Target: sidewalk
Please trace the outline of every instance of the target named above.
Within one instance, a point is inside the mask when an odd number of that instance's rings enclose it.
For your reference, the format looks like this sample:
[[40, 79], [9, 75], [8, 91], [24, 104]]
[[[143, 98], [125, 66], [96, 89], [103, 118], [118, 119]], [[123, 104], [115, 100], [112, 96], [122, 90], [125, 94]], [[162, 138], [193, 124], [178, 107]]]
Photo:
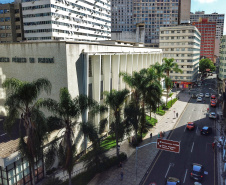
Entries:
[[[135, 172], [135, 156], [136, 158], [135, 148], [130, 147], [127, 140], [121, 144], [120, 148], [120, 152], [124, 152], [128, 154], [128, 159], [123, 165], [122, 169], [114, 168], [114, 167], [107, 171], [97, 175], [90, 181], [88, 185], [102, 185], [111, 184], [126, 185], [130, 184], [131, 185], [135, 185], [139, 184], [159, 150], [156, 148], [156, 144], [146, 146], [138, 150], [137, 159], [137, 178]], [[179, 100], [168, 110], [164, 116], [160, 116], [156, 115], [158, 122], [153, 128], [151, 128], [149, 132], [143, 140], [141, 146], [151, 142], [156, 142], [158, 135], [160, 131], [165, 131], [165, 137], [167, 137], [176, 124], [187, 105], [189, 100], [191, 96], [187, 93], [179, 93]], [[124, 174], [123, 181], [120, 181], [120, 173], [122, 170]], [[149, 138], [151, 132], [152, 134], [152, 139]], [[177, 119], [176, 116], [177, 112], [179, 115]], [[176, 95], [174, 92], [174, 98]], [[115, 152], [115, 148], [113, 151]]]

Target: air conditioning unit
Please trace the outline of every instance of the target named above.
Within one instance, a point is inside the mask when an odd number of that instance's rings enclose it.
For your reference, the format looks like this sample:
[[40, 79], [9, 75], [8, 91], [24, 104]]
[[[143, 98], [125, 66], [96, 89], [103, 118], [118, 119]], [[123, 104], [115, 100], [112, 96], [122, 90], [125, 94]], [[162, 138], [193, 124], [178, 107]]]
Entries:
[[71, 13], [68, 14], [71, 15]]
[[54, 11], [57, 12], [59, 10], [57, 9]]

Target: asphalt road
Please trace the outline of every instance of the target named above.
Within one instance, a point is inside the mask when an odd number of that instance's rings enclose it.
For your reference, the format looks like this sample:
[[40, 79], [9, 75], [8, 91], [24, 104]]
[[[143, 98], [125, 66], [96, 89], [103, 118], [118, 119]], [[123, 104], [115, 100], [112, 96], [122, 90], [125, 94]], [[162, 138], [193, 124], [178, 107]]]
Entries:
[[[217, 177], [216, 154], [212, 148], [212, 143], [217, 130], [215, 130], [215, 120], [209, 118], [207, 113], [207, 109], [210, 104], [210, 98], [204, 98], [206, 102], [196, 102], [196, 99], [191, 99], [188, 105], [180, 119], [168, 139], [180, 142], [180, 153], [175, 153], [164, 151], [160, 151], [158, 155], [151, 165], [151, 170], [145, 179], [143, 185], [148, 185], [152, 182], [154, 182], [158, 185], [164, 185], [166, 177], [175, 177], [181, 179], [181, 184], [186, 185], [192, 185], [195, 181], [190, 178], [191, 167], [192, 163], [198, 163], [203, 165], [205, 173], [203, 181], [201, 183], [204, 185], [217, 185]], [[212, 77], [210, 77], [203, 82], [207, 84], [199, 88], [197, 88], [197, 92], [207, 93], [207, 92], [216, 94], [215, 79]], [[207, 136], [200, 135], [200, 131], [203, 126], [210, 126], [213, 128], [213, 132], [211, 135]], [[187, 122], [195, 122], [196, 126], [195, 130], [191, 131], [186, 130], [186, 126]], [[210, 107], [210, 111], [216, 112], [216, 108]]]

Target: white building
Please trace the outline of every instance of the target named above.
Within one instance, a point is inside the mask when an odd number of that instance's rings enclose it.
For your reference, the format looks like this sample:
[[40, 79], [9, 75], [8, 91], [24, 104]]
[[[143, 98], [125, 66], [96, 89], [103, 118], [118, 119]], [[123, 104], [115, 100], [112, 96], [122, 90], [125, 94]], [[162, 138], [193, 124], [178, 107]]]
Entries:
[[27, 40], [59, 40], [82, 41], [86, 41], [109, 40], [111, 37], [111, 2], [108, 0], [89, 0], [85, 1], [79, 0], [22, 0], [22, 7], [24, 30], [24, 35]]
[[221, 40], [221, 45], [220, 58], [219, 73], [218, 77], [222, 80], [224, 80], [226, 77], [226, 35], [224, 35]]
[[176, 83], [186, 88], [187, 86], [196, 80], [198, 73], [199, 66], [200, 50], [201, 35], [197, 28], [194, 26], [176, 26], [174, 27], [161, 27], [160, 30], [160, 48], [163, 49], [165, 59], [166, 58], [174, 58], [176, 63], [178, 64], [180, 69], [183, 70], [183, 73], [178, 73], [171, 71], [170, 74], [170, 78]]
[[[28, 42], [22, 43], [0, 44], [0, 115], [6, 115], [4, 107], [4, 103], [6, 96], [5, 92], [2, 87], [3, 80], [13, 77], [25, 81], [31, 81], [43, 77], [49, 79], [52, 84], [51, 98], [58, 100], [59, 96], [60, 88], [67, 87], [73, 98], [80, 94], [85, 94], [103, 104], [103, 91], [109, 91], [113, 89], [118, 90], [124, 89], [126, 85], [119, 76], [119, 72], [126, 72], [131, 74], [134, 71], [138, 71], [143, 68], [147, 68], [151, 65], [155, 64], [157, 61], [161, 62], [163, 57], [162, 49], [152, 49], [143, 47], [135, 46], [131, 43], [118, 41], [110, 42], [118, 45], [112, 45], [108, 40], [108, 44], [90, 43], [84, 43], [52, 41], [44, 42]], [[5, 175], [0, 177], [0, 184], [12, 184], [16, 183], [19, 185], [25, 184], [25, 178], [30, 180], [29, 167], [27, 162], [21, 159], [17, 150], [18, 139], [12, 140], [1, 140], [7, 136], [0, 130], [0, 150], [0, 165], [0, 174]], [[41, 162], [37, 164], [40, 180], [43, 176], [43, 166]], [[96, 120], [98, 123], [101, 118], [97, 116]], [[84, 119], [87, 120], [89, 114], [87, 113]], [[0, 118], [0, 128], [3, 122]], [[84, 142], [80, 140], [80, 145]]]

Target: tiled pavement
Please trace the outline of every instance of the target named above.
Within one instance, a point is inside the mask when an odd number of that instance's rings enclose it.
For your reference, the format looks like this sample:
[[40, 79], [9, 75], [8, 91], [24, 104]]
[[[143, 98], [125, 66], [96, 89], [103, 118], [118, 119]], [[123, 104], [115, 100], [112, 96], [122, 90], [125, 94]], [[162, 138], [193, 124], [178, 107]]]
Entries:
[[[128, 159], [123, 165], [122, 169], [115, 167], [105, 172], [96, 175], [91, 181], [88, 185], [111, 185], [115, 184], [120, 185], [129, 185], [127, 184], [134, 185], [139, 184], [147, 170], [157, 154], [159, 150], [156, 148], [156, 144], [147, 145], [147, 146], [139, 149], [137, 154], [137, 176], [136, 174], [135, 165], [135, 161], [136, 153], [134, 148], [130, 147], [127, 140], [122, 143], [120, 147], [120, 151], [127, 153]], [[167, 112], [164, 116], [160, 116], [156, 115], [158, 122], [149, 132], [142, 143], [141, 146], [151, 142], [156, 142], [158, 135], [159, 131], [165, 131], [166, 135], [164, 136], [167, 137], [170, 132], [174, 127], [176, 123], [180, 118], [180, 116], [184, 110], [188, 103], [190, 96], [188, 93], [179, 93], [179, 99]], [[124, 175], [123, 179], [124, 180], [120, 181], [120, 172], [123, 171]], [[152, 133], [152, 139], [148, 138], [150, 133]], [[178, 113], [178, 118], [176, 118], [176, 113]], [[110, 151], [115, 153], [115, 149]], [[175, 92], [174, 95], [175, 97]]]

